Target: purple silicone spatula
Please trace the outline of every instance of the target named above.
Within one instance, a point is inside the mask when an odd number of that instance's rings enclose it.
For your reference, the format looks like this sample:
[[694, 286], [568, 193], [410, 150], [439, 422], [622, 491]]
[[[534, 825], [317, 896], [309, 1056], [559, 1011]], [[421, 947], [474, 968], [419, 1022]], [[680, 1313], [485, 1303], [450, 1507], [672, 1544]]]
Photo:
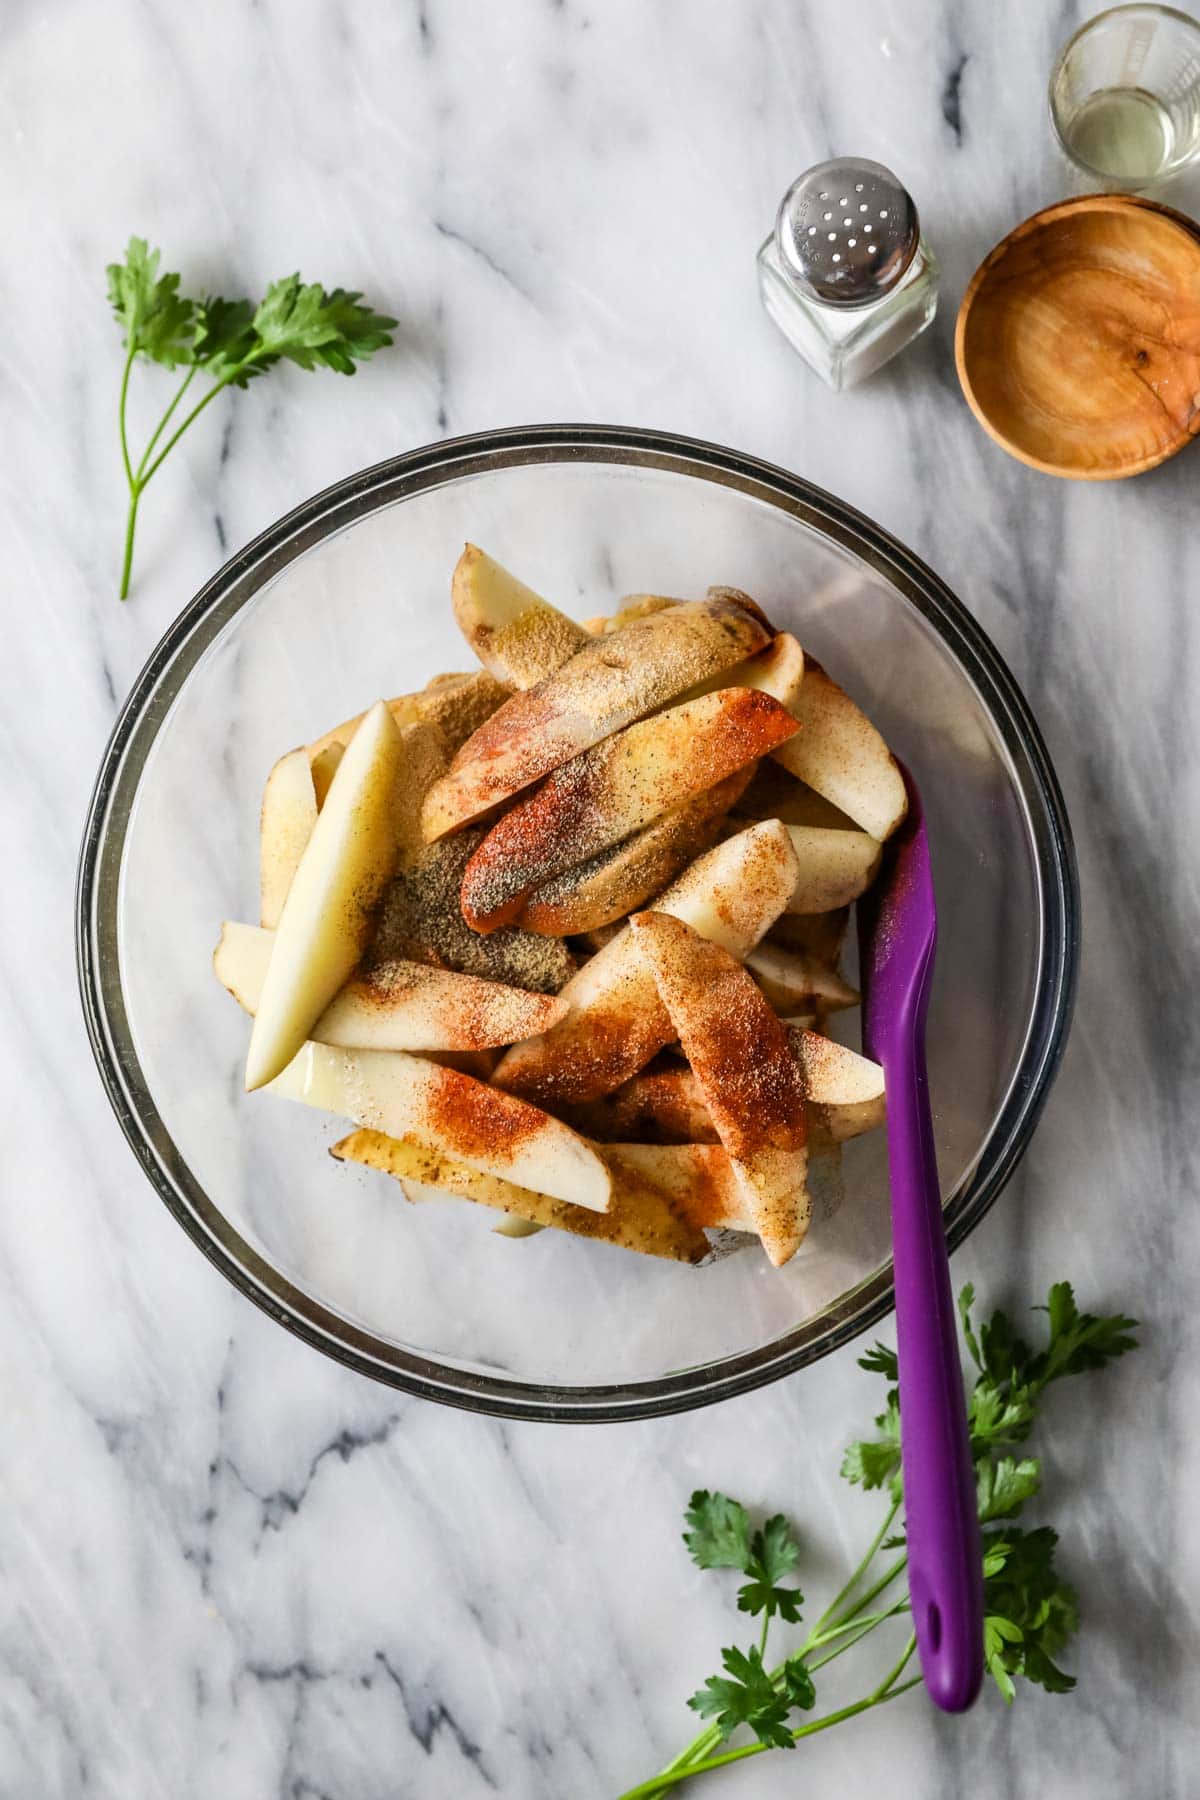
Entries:
[[948, 1712], [964, 1711], [975, 1701], [983, 1676], [983, 1587], [980, 1536], [931, 1116], [925, 1049], [925, 1030], [936, 943], [937, 921], [926, 827], [920, 797], [912, 777], [903, 769], [909, 801], [908, 817], [888, 845], [880, 878], [858, 907], [864, 1052], [882, 1065], [885, 1075], [897, 1329], [904, 1502], [914, 1631], [927, 1688], [937, 1705]]

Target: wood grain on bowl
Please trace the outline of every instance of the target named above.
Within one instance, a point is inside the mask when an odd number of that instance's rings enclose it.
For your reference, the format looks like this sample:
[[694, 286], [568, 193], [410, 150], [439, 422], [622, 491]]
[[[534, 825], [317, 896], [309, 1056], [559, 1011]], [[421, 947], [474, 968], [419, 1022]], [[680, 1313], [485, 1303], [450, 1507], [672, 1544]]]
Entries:
[[1163, 462], [1200, 434], [1200, 228], [1174, 212], [1131, 197], [1099, 195], [1067, 201], [1042, 211], [1020, 225], [991, 252], [970, 282], [958, 316], [955, 347], [959, 377], [968, 403], [985, 430], [1011, 454], [1040, 471], [1078, 479], [1114, 479], [1140, 473]]

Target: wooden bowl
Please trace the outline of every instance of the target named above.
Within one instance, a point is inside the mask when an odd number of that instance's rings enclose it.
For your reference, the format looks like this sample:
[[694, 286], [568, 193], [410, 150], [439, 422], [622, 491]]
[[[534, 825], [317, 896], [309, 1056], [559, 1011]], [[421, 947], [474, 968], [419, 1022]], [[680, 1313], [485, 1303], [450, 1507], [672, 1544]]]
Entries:
[[1200, 229], [1177, 213], [1131, 196], [1091, 196], [1055, 204], [1022, 223], [990, 253], [970, 282], [957, 317], [955, 351], [958, 373], [967, 401], [984, 429], [1009, 453], [1040, 471], [1075, 479], [1119, 479], [1163, 463], [1200, 433]]

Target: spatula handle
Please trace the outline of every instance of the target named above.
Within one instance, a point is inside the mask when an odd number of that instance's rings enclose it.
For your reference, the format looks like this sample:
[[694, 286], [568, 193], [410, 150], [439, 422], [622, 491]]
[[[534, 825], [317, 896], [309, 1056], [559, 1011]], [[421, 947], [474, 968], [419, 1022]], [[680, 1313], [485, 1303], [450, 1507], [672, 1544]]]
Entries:
[[892, 1198], [904, 1500], [914, 1629], [925, 1682], [936, 1705], [949, 1712], [966, 1710], [977, 1696], [983, 1673], [983, 1579], [975, 1485], [965, 1415], [956, 1323], [944, 1234], [925, 1058], [924, 1005], [918, 1000], [919, 1017], [908, 1039], [909, 1049], [890, 1059], [886, 1067], [887, 1129]]

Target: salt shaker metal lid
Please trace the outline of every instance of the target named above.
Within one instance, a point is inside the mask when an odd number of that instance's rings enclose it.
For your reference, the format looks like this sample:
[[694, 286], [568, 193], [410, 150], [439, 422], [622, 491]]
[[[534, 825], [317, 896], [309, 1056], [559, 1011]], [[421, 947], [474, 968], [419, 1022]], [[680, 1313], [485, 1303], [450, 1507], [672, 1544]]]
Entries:
[[916, 253], [921, 233], [916, 205], [896, 176], [882, 164], [861, 158], [840, 158], [812, 167], [793, 183], [781, 202], [775, 227], [779, 254], [792, 279], [819, 303], [849, 310], [871, 306], [900, 283]]

